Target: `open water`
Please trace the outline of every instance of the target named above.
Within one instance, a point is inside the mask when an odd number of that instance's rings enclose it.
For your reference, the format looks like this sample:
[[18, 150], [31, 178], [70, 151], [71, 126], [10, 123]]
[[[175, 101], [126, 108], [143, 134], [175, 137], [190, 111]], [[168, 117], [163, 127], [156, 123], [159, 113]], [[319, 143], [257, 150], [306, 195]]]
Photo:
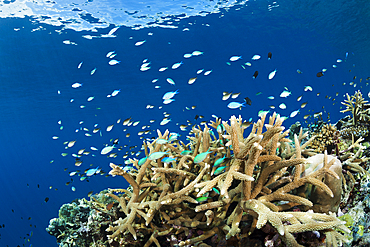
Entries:
[[[259, 110], [271, 110], [289, 118], [283, 123], [287, 127], [299, 120], [304, 126], [315, 121], [314, 114], [322, 112], [323, 120], [333, 123], [346, 115], [339, 112], [345, 94], [361, 90], [367, 100], [369, 91], [370, 61], [370, 2], [366, 0], [346, 0], [217, 1], [158, 1], [78, 1], [57, 0], [53, 1], [1, 0], [0, 5], [0, 159], [1, 168], [0, 246], [57, 246], [56, 240], [45, 231], [50, 219], [58, 216], [59, 207], [77, 198], [87, 197], [88, 191], [98, 192], [106, 188], [123, 188], [127, 186], [124, 179], [107, 177], [103, 173], [109, 171], [109, 163], [124, 164], [129, 157], [143, 158], [140, 148], [143, 139], [157, 137], [156, 129], [179, 133], [184, 141], [192, 125], [215, 119], [213, 115], [226, 120], [232, 115], [242, 115], [243, 119], [257, 121]], [[117, 137], [122, 150], [115, 148], [116, 158], [101, 155], [100, 151], [107, 145], [111, 145]], [[173, 101], [164, 105], [162, 97], [167, 92], [179, 90]], [[76, 168], [74, 155], [81, 149], [91, 152], [80, 158], [82, 165]], [[236, 109], [228, 109], [229, 102], [243, 103], [247, 96], [252, 103]], [[98, 167], [102, 171], [82, 181], [86, 170]], [[234, 93], [235, 99], [222, 100], [223, 92]], [[185, 58], [183, 54], [190, 54], [199, 50], [202, 54]], [[279, 96], [284, 90], [291, 93], [285, 98]], [[242, 56], [237, 61], [229, 61], [233, 56]], [[275, 77], [268, 79], [269, 74], [276, 69]], [[299, 110], [296, 116], [290, 118], [291, 112]], [[121, 124], [130, 117], [129, 126]], [[189, 79], [197, 77], [193, 84], [188, 83]], [[113, 51], [112, 58], [106, 57], [109, 51]], [[253, 55], [260, 55], [260, 59], [252, 60]], [[167, 78], [171, 78], [176, 85], [168, 83]], [[279, 108], [280, 103], [285, 103], [286, 109]], [[110, 60], [116, 60], [118, 64], [110, 65]], [[258, 76], [253, 80], [254, 71], [258, 71]], [[180, 63], [178, 68], [171, 68], [175, 63]], [[112, 131], [106, 128], [114, 123]], [[189, 125], [182, 131], [180, 125]], [[317, 77], [318, 72], [323, 72], [323, 76]], [[164, 71], [158, 71], [163, 67], [169, 67]], [[101, 128], [94, 134], [93, 128]], [[269, 51], [273, 56], [268, 59]], [[76, 170], [76, 175], [70, 176]]]

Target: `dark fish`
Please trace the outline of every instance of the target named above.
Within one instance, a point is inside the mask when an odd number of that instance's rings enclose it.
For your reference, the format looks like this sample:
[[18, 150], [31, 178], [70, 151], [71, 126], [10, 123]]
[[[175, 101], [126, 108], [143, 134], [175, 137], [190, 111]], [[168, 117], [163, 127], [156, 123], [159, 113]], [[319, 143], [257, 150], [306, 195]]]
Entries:
[[253, 79], [255, 79], [258, 75], [258, 71], [255, 71], [254, 75], [253, 73]]
[[250, 126], [252, 123], [250, 122], [244, 121], [241, 126], [246, 128]]
[[193, 118], [196, 120], [200, 117], [197, 115]]
[[272, 53], [270, 51], [268, 54], [268, 59], [269, 61], [272, 57]]
[[47, 196], [44, 201], [45, 201], [45, 203], [49, 201], [49, 198]]
[[318, 77], [322, 77], [324, 75], [323, 72], [319, 72], [315, 75]]
[[249, 97], [245, 97], [244, 99], [246, 103], [246, 104], [251, 105], [252, 103], [251, 99]]

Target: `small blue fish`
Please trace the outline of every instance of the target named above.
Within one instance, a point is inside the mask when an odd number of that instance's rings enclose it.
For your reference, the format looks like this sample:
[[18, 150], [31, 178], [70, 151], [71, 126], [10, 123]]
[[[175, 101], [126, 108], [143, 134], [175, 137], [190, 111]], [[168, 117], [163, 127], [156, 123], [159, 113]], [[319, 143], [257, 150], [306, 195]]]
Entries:
[[95, 73], [96, 69], [95, 67], [90, 73], [92, 75]]
[[143, 157], [145, 158], [141, 158], [138, 162], [139, 167], [140, 166], [144, 164], [148, 157]]
[[168, 152], [155, 152], [151, 154], [148, 158], [150, 160], [154, 160], [162, 158], [164, 155], [168, 154]]
[[164, 157], [161, 161], [164, 163], [169, 163], [177, 160], [175, 159], [177, 158], [169, 157]]
[[287, 97], [292, 94], [290, 93], [292, 92], [285, 90], [280, 94], [280, 97], [286, 98]]
[[256, 54], [257, 55], [252, 55], [254, 56], [250, 59], [254, 60], [258, 60], [262, 57], [260, 55]]
[[178, 90], [174, 91], [171, 91], [164, 94], [162, 98], [164, 100], [173, 98], [177, 93], [178, 95]]
[[141, 40], [143, 41], [139, 41], [135, 43], [135, 46], [139, 46], [145, 43], [147, 41], [145, 40]]
[[208, 151], [198, 154], [194, 159], [194, 163], [199, 163], [203, 161], [207, 156], [209, 153], [213, 153], [211, 152], [208, 150]]
[[176, 69], [182, 65], [183, 64], [182, 60], [181, 62], [176, 63], [172, 65], [172, 69]]
[[104, 155], [110, 153], [113, 149], [114, 147], [115, 149], [115, 145], [111, 145], [113, 146], [108, 146], [104, 147], [101, 151], [101, 154]]
[[100, 170], [98, 166], [97, 168], [93, 168], [86, 171], [86, 176], [91, 176], [100, 172]]
[[220, 193], [217, 189], [213, 187], [214, 188], [212, 188], [215, 193], [220, 194]]
[[199, 51], [193, 51], [192, 54], [194, 56], [198, 56], [203, 54], [203, 52]]
[[216, 167], [223, 163], [226, 157], [224, 154], [224, 157], [220, 158], [217, 160], [216, 161], [214, 164], [214, 167]]
[[269, 112], [269, 110], [265, 111], [266, 110], [260, 110], [258, 113], [259, 118], [260, 117], [264, 115], [264, 114], [268, 114]]
[[232, 56], [232, 58], [231, 56], [229, 60], [232, 61], [236, 61], [242, 58], [242, 56]]
[[115, 51], [111, 51], [107, 53], [106, 56], [107, 58], [111, 56], [111, 55], [115, 53]]
[[164, 101], [163, 99], [163, 104], [169, 104], [174, 101], [176, 100], [174, 99], [165, 99]]
[[120, 61], [113, 59], [108, 62], [110, 66], [111, 65], [112, 66], [120, 63]]
[[185, 150], [180, 153], [182, 155], [187, 155], [193, 152], [189, 150]]
[[163, 139], [159, 139], [155, 142], [158, 144], [164, 144], [168, 143], [168, 140]]
[[204, 197], [200, 197], [196, 198], [197, 203], [198, 202], [202, 202], [206, 201], [210, 198], [212, 197], [208, 197], [202, 196]]
[[223, 172], [226, 167], [227, 166], [223, 166], [218, 168], [214, 171], [214, 175], [218, 175]]
[[111, 95], [112, 96], [114, 97], [115, 96], [121, 91], [119, 88], [118, 90], [114, 90]]
[[172, 80], [174, 79], [168, 78], [166, 79], [169, 84], [174, 85], [175, 85], [175, 82]]
[[291, 111], [290, 117], [292, 118], [296, 116], [299, 112], [301, 110], [297, 109], [299, 110], [296, 110], [292, 112]]
[[82, 83], [75, 82], [77, 83], [72, 84], [72, 88], [77, 88], [82, 86]]
[[176, 140], [177, 140], [177, 139], [180, 135], [177, 133], [173, 133], [175, 132], [171, 133], [169, 138], [168, 141], [170, 142]]
[[245, 107], [245, 102], [241, 103], [237, 102], [231, 102], [226, 106], [231, 109], [235, 109], [243, 107]]

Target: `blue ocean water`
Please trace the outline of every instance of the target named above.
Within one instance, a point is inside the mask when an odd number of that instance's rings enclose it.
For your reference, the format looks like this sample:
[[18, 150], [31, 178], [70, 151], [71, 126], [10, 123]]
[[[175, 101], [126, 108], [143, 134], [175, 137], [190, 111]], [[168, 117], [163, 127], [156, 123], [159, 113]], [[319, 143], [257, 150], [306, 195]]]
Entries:
[[[0, 211], [0, 246], [57, 246], [56, 240], [45, 231], [51, 218], [58, 217], [59, 206], [78, 198], [87, 197], [88, 191], [98, 192], [106, 188], [122, 188], [128, 186], [123, 179], [98, 174], [80, 182], [85, 170], [98, 167], [109, 173], [109, 163], [122, 164], [130, 157], [141, 158], [145, 156], [140, 150], [143, 139], [157, 136], [156, 130], [178, 132], [184, 142], [191, 125], [214, 119], [213, 114], [226, 120], [232, 115], [242, 115], [243, 119], [257, 121], [259, 110], [269, 110], [288, 117], [293, 110], [300, 110], [298, 115], [285, 121], [285, 128], [299, 120], [304, 126], [314, 121], [313, 113], [323, 112], [323, 119], [334, 123], [345, 115], [339, 112], [344, 95], [360, 89], [368, 99], [368, 87], [370, 47], [370, 2], [366, 1], [271, 1], [186, 1], [149, 1], [139, 4], [134, 1], [122, 3], [118, 1], [94, 2], [42, 1], [24, 3], [16, 1], [0, 1], [0, 149], [2, 201]], [[100, 154], [100, 150], [117, 138], [122, 149], [116, 148], [117, 158], [110, 158]], [[239, 109], [230, 109], [226, 106], [233, 101], [242, 103], [247, 96], [253, 103]], [[74, 155], [82, 148], [91, 153], [82, 157], [82, 165], [76, 168]], [[167, 91], [179, 91], [170, 104], [163, 104], [162, 97]], [[223, 92], [241, 93], [236, 99], [222, 100]], [[184, 58], [184, 54], [201, 51], [202, 55]], [[286, 98], [278, 97], [285, 89], [292, 93]], [[150, 62], [146, 71], [139, 70], [144, 62]], [[105, 57], [111, 50], [117, 55], [113, 59]], [[166, 117], [172, 120], [164, 126], [159, 123]], [[171, 69], [172, 64], [183, 62], [178, 69]], [[268, 79], [268, 74], [276, 69], [275, 78]], [[242, 56], [238, 61], [230, 61], [231, 56]], [[130, 117], [132, 126], [121, 124]], [[121, 61], [115, 65], [108, 65], [112, 59]], [[181, 131], [179, 125], [189, 125], [186, 131]], [[175, 85], [168, 84], [166, 78], [173, 78]], [[115, 27], [120, 27], [111, 35], [105, 36]], [[72, 88], [75, 82], [81, 83], [82, 87]], [[314, 91], [304, 91], [305, 86], [311, 86]], [[262, 57], [258, 60], [250, 60], [256, 54]], [[196, 81], [189, 86], [188, 80], [195, 77]], [[110, 96], [114, 90], [121, 90], [116, 96]], [[69, 173], [77, 170], [79, 174], [71, 177]], [[315, 75], [326, 68], [321, 78]], [[69, 141], [77, 142], [66, 150]], [[280, 103], [285, 103], [286, 109], [279, 109]], [[136, 42], [146, 40], [142, 45], [136, 46]], [[165, 71], [159, 72], [160, 67], [169, 67]], [[111, 132], [105, 129], [114, 123]], [[252, 77], [255, 71], [259, 72], [257, 78]], [[95, 128], [102, 128], [96, 133], [91, 132]], [[302, 102], [307, 102], [306, 107], [301, 108]], [[272, 59], [266, 58], [271, 51]], [[147, 134], [137, 133], [150, 130]], [[305, 121], [304, 115], [311, 115]], [[267, 96], [275, 96], [272, 101]], [[296, 100], [302, 95], [301, 102]], [[205, 71], [212, 71], [206, 76]], [[91, 150], [92, 145], [97, 151]]]

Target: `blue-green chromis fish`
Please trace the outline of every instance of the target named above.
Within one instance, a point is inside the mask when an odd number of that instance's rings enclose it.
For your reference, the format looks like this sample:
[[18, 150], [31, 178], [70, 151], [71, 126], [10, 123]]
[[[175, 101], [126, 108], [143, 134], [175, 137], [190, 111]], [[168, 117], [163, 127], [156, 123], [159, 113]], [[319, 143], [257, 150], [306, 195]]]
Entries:
[[194, 163], [199, 163], [203, 161], [207, 156], [209, 153], [212, 153], [208, 151], [201, 153], [197, 155], [194, 159]]
[[227, 166], [224, 166], [217, 168], [214, 173], [214, 175], [218, 175], [222, 173], [226, 167]]
[[185, 150], [180, 153], [182, 155], [187, 155], [193, 152], [189, 150]]
[[215, 189], [217, 188], [212, 188], [215, 193], [220, 194], [219, 190]]
[[214, 167], [216, 167], [224, 162], [224, 161], [226, 157], [224, 154], [224, 157], [220, 158], [217, 160], [216, 161], [214, 164]]
[[202, 196], [204, 197], [200, 197], [196, 198], [196, 201], [201, 202], [203, 202], [209, 199], [210, 198], [212, 197], [208, 197]]
[[168, 143], [168, 140], [163, 139], [159, 139], [155, 142], [158, 144], [164, 144]]
[[138, 162], [139, 167], [140, 166], [144, 164], [148, 157], [143, 157], [145, 158], [141, 158]]
[[154, 160], [162, 158], [164, 155], [169, 154], [166, 152], [155, 152], [151, 154], [148, 158], [150, 160]]
[[175, 159], [177, 158], [169, 157], [164, 157], [161, 161], [164, 163], [169, 163], [177, 160]]

